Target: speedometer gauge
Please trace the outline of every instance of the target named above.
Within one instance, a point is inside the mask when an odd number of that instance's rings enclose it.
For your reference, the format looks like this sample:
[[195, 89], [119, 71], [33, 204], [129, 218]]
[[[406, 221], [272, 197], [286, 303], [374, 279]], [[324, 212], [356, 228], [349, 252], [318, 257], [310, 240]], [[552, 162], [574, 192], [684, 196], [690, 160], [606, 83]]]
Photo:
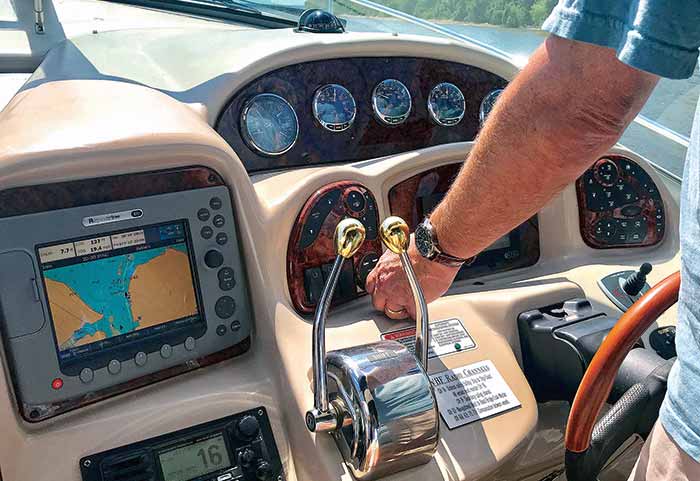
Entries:
[[350, 127], [354, 121], [356, 114], [356, 104], [354, 99], [350, 92], [343, 86], [336, 84], [329, 84], [320, 88], [314, 96], [312, 105], [314, 117], [325, 129], [336, 132], [344, 131]]
[[481, 126], [485, 123], [486, 119], [494, 107], [497, 100], [500, 95], [503, 91], [503, 89], [496, 89], [491, 92], [485, 96], [481, 103], [479, 117]]
[[251, 148], [266, 155], [280, 155], [290, 150], [294, 145], [298, 137], [299, 127], [297, 115], [291, 105], [283, 98], [270, 92], [257, 95], [247, 102], [241, 114], [241, 126], [243, 137]]
[[384, 123], [388, 125], [396, 125], [404, 122], [410, 113], [412, 105], [411, 96], [407, 87], [400, 81], [393, 79], [386, 79], [379, 83], [374, 89], [372, 96], [372, 104], [375, 115]]
[[428, 103], [428, 108], [431, 118], [440, 125], [445, 126], [452, 126], [457, 124], [461, 121], [465, 114], [465, 99], [461, 90], [455, 85], [451, 83], [446, 82], [436, 85], [429, 94]]

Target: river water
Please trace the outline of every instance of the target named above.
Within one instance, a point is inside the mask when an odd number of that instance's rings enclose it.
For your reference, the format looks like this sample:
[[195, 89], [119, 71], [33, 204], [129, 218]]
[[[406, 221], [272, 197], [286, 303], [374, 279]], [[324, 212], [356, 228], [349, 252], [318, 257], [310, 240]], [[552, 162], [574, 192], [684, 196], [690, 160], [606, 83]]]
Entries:
[[[674, 80], [662, 79], [642, 111], [643, 116], [662, 125], [683, 136], [689, 137], [693, 118], [700, 91], [700, 75], [697, 70], [695, 74], [688, 80]], [[546, 38], [547, 33], [534, 29], [519, 29], [452, 23], [442, 25], [456, 32], [497, 48], [514, 57], [527, 58]], [[686, 150], [684, 146], [657, 133], [637, 123], [633, 123], [624, 134], [620, 142], [624, 145], [678, 176], [682, 176], [682, 171]], [[407, 22], [391, 19], [348, 17], [341, 15], [349, 20], [348, 29], [358, 31], [379, 31], [432, 35], [438, 34]]]

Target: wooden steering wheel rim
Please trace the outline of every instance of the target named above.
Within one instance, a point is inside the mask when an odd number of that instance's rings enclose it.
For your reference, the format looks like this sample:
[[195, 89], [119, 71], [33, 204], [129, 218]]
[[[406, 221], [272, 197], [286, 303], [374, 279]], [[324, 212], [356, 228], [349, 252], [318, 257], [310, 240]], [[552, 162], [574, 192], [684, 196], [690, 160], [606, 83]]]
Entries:
[[568, 451], [575, 453], [585, 452], [590, 446], [592, 433], [599, 414], [610, 393], [616, 376], [621, 364], [633, 346], [650, 325], [669, 308], [677, 302], [680, 285], [680, 272], [676, 272], [653, 287], [625, 312], [607, 336], [593, 358], [581, 381], [572, 405], [566, 428], [565, 444]]

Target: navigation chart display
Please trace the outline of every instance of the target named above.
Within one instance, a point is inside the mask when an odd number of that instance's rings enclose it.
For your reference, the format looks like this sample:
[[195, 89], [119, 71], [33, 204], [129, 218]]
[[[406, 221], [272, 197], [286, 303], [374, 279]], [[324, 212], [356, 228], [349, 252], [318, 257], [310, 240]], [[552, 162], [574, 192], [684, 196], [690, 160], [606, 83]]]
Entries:
[[183, 220], [136, 229], [38, 247], [37, 251], [60, 357], [64, 361], [146, 336], [173, 327], [184, 326], [201, 320], [187, 238], [187, 229]]

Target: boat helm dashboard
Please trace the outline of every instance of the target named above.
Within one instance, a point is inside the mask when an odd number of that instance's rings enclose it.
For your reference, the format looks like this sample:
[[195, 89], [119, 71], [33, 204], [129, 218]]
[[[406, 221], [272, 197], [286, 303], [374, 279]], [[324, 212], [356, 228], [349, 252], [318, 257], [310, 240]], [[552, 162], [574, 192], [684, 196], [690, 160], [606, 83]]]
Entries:
[[[660, 280], [679, 270], [677, 184], [632, 150], [617, 145], [544, 208], [465, 264], [445, 297], [427, 305], [404, 252], [411, 232], [446, 194], [500, 94], [519, 69], [509, 58], [478, 45], [423, 35], [347, 32], [322, 34], [299, 28], [267, 29], [235, 22], [220, 23], [127, 5], [94, 2], [107, 16], [125, 11], [144, 22], [165, 18], [175, 26], [167, 29], [125, 28], [74, 37], [49, 49], [38, 68], [0, 114], [0, 334], [2, 341], [0, 388], [0, 480], [56, 479], [69, 481], [371, 480], [557, 480], [564, 468], [564, 436], [570, 404], [598, 347], [625, 310]], [[417, 301], [418, 322], [394, 321], [373, 310], [364, 282], [386, 248], [400, 255]], [[674, 310], [658, 318], [639, 341], [631, 379], [673, 357]], [[624, 479], [641, 445], [633, 436], [604, 471], [609, 480]], [[626, 390], [617, 384], [609, 400], [614, 403]]]

